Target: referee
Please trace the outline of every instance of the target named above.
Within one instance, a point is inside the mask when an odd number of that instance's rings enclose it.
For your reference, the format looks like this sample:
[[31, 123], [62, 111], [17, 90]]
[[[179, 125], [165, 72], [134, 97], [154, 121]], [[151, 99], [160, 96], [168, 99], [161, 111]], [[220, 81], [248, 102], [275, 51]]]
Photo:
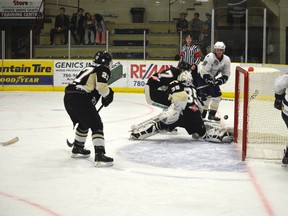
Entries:
[[182, 46], [180, 54], [180, 61], [183, 61], [191, 65], [192, 75], [194, 81], [197, 80], [198, 68], [198, 64], [200, 63], [202, 56], [202, 54], [200, 48], [196, 45], [193, 44], [193, 37], [192, 39], [191, 35], [187, 35], [185, 39], [185, 44]]

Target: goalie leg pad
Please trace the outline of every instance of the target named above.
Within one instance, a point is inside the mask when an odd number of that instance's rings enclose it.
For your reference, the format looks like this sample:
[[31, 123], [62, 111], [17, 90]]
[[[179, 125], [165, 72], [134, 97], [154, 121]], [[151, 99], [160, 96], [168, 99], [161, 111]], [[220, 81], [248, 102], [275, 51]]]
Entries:
[[171, 101], [175, 108], [180, 110], [184, 110], [187, 104], [188, 100], [188, 96], [186, 92], [184, 91], [180, 91], [182, 92], [178, 92], [174, 93], [171, 95], [169, 97]]
[[166, 124], [170, 124], [174, 123], [179, 119], [180, 115], [180, 113], [181, 111], [175, 109], [174, 104], [173, 104], [166, 110], [162, 111], [159, 115], [159, 120], [164, 123]]
[[155, 115], [157, 116], [153, 116], [153, 117], [138, 124], [131, 125], [131, 131], [135, 131], [139, 130], [138, 131], [142, 129], [144, 127], [146, 127], [146, 125], [151, 124], [154, 122], [158, 122], [159, 120], [159, 115]]
[[233, 135], [232, 137], [224, 127], [209, 127], [211, 128], [207, 128], [206, 134], [205, 136], [205, 140], [209, 142], [222, 143], [231, 143], [233, 140]]
[[158, 133], [159, 133], [159, 129], [156, 122], [151, 122], [141, 128], [138, 129], [140, 130], [135, 130], [131, 133], [130, 138], [132, 140], [142, 140], [154, 135]]

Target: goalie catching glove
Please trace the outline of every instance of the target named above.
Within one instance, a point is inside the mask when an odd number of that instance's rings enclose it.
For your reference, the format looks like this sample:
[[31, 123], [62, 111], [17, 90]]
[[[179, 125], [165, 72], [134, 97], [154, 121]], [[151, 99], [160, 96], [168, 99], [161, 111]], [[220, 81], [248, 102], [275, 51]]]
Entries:
[[109, 87], [109, 93], [106, 97], [102, 97], [102, 103], [104, 107], [106, 107], [112, 102], [114, 98], [114, 94], [113, 90]]
[[279, 109], [277, 110], [282, 110], [282, 102], [285, 96], [285, 94], [279, 95], [280, 94], [275, 94], [274, 108]]

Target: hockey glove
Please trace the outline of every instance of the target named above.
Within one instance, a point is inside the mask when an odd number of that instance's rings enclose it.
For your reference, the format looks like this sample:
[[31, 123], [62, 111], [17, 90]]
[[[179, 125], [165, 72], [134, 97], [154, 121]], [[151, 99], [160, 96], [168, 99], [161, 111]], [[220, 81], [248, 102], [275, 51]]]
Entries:
[[275, 94], [274, 108], [279, 109], [277, 110], [282, 110], [282, 100], [284, 99], [285, 95], [286, 94], [281, 95]]
[[197, 95], [198, 99], [203, 102], [204, 101], [206, 101], [208, 96], [205, 92], [204, 94], [203, 92], [198, 90]]
[[98, 91], [94, 89], [91, 93], [91, 97], [92, 97], [91, 101], [94, 106], [96, 105], [99, 100], [101, 96], [98, 92]]
[[112, 102], [114, 97], [114, 93], [112, 89], [109, 87], [109, 93], [106, 97], [102, 97], [102, 103], [104, 107], [106, 107]]
[[220, 86], [221, 85], [227, 82], [228, 78], [228, 76], [226, 75], [224, 75], [216, 79], [215, 84], [216, 85]]
[[209, 74], [205, 74], [203, 77], [204, 80], [207, 85], [208, 83], [208, 85], [213, 87], [214, 85], [215, 87], [215, 83], [213, 79]]

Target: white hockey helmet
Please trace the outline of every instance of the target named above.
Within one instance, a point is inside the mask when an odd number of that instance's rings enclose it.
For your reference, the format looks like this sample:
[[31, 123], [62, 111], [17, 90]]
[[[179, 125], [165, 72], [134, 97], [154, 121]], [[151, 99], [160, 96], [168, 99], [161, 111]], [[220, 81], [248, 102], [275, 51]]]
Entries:
[[226, 46], [225, 45], [222, 41], [217, 41], [214, 45], [214, 50], [217, 49], [221, 49], [221, 50], [225, 51]]

